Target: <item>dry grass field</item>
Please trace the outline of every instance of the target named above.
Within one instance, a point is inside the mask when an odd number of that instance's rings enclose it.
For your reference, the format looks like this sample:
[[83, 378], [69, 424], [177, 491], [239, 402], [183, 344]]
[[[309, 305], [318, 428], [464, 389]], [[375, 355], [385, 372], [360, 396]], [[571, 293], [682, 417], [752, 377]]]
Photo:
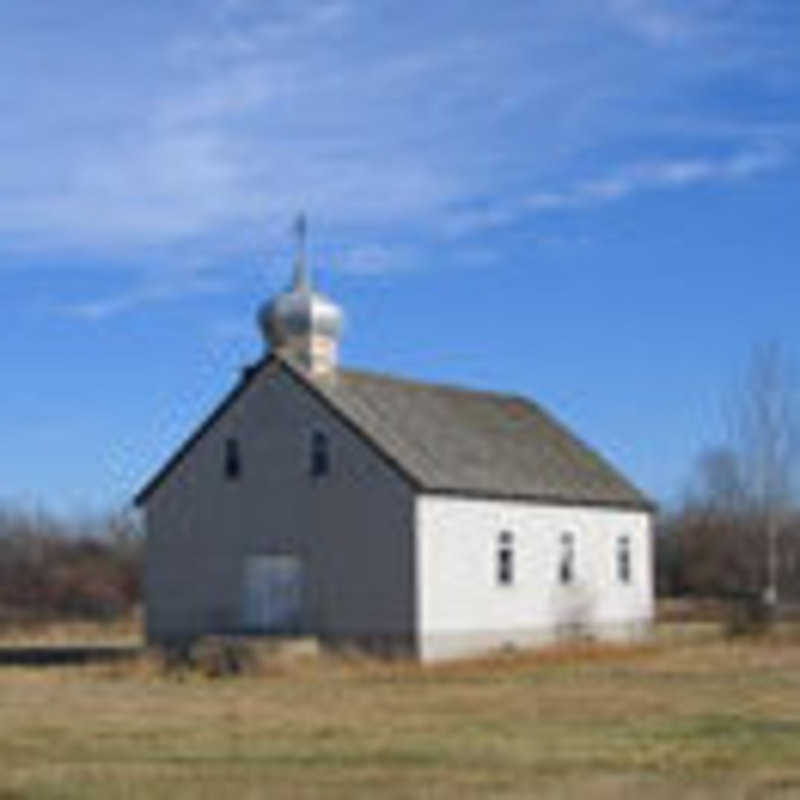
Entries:
[[60, 621], [40, 621], [6, 622], [0, 626], [0, 647], [7, 646], [81, 645], [104, 644], [137, 646], [143, 642], [143, 617], [141, 609], [136, 609], [132, 613], [107, 621], [78, 620]]
[[0, 670], [0, 800], [31, 798], [442, 798], [728, 798], [800, 798], [800, 639], [784, 634], [760, 641], [727, 642], [706, 637], [636, 648], [572, 647], [436, 667], [329, 657], [286, 657], [264, 662], [255, 675], [211, 680], [196, 672], [165, 673], [151, 656], [129, 663], [48, 669], [8, 668]]

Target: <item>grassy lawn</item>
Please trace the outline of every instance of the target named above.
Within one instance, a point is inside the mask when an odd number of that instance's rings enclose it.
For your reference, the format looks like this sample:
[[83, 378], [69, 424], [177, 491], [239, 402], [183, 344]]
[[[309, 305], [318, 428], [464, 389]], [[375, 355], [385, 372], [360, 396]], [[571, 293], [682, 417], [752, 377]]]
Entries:
[[209, 680], [195, 673], [165, 676], [151, 658], [128, 664], [66, 668], [0, 670], [0, 800], [20, 798], [400, 798], [557, 797], [594, 798], [800, 798], [800, 640], [784, 637], [759, 642], [685, 641], [632, 649], [564, 649], [433, 668], [337, 659], [297, 659], [267, 664], [257, 676]]

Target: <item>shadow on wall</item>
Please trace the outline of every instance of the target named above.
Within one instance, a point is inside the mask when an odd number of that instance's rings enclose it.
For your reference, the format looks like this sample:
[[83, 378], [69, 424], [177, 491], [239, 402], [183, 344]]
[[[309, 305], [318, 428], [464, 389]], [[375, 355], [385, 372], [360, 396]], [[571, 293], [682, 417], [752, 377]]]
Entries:
[[580, 638], [593, 636], [595, 627], [595, 616], [596, 598], [595, 593], [586, 582], [577, 580], [568, 584], [559, 585], [554, 591], [551, 598], [552, 617], [555, 621], [557, 635], [561, 638]]

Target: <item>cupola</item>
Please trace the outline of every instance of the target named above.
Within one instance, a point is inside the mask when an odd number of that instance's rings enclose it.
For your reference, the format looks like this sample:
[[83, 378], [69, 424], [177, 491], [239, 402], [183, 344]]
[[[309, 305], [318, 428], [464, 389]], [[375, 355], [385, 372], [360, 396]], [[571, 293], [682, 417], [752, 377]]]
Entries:
[[292, 282], [288, 289], [274, 297], [262, 306], [258, 314], [258, 321], [268, 348], [274, 353], [288, 357], [314, 377], [333, 373], [338, 365], [338, 348], [343, 326], [343, 312], [334, 302], [312, 289], [306, 257], [306, 221], [304, 215], [300, 215], [295, 226], [298, 241]]

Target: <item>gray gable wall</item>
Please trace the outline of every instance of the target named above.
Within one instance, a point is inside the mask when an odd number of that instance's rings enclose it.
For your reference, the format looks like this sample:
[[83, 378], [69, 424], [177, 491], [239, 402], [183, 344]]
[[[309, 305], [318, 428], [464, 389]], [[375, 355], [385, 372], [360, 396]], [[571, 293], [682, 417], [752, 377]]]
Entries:
[[[395, 469], [321, 398], [309, 391], [276, 361], [266, 363], [243, 384], [149, 487], [144, 501], [148, 539], [145, 584], [149, 638], [159, 642], [211, 632], [235, 631], [241, 623], [243, 564], [248, 555], [299, 554], [307, 567], [306, 629], [333, 639], [364, 638], [376, 633], [412, 642], [414, 626], [413, 488]], [[324, 430], [330, 441], [331, 473], [316, 480], [309, 475], [309, 444], [313, 430]], [[223, 474], [225, 441], [231, 436], [240, 442], [242, 471], [238, 481], [227, 481]]]

